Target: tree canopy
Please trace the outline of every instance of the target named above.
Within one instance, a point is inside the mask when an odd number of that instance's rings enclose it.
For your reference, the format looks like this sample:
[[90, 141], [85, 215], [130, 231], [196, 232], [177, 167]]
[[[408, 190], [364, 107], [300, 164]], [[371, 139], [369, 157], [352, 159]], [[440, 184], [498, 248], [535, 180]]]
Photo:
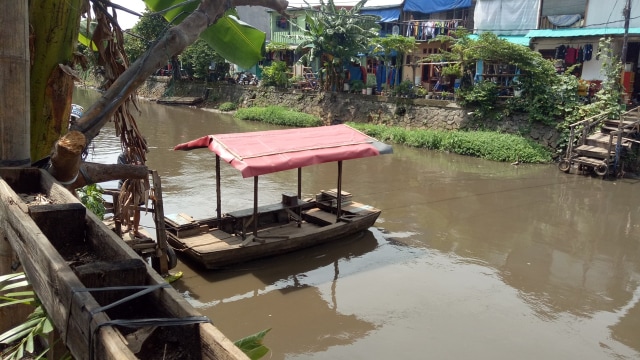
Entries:
[[306, 27], [299, 29], [304, 32], [305, 39], [299, 44], [298, 49], [308, 50], [298, 62], [309, 63], [318, 58], [322, 61], [323, 74], [320, 78], [324, 85], [325, 89], [341, 88], [344, 80], [342, 70], [343, 65], [359, 53], [368, 53], [370, 40], [378, 36], [379, 26], [376, 22], [378, 17], [358, 14], [367, 0], [362, 0], [350, 9], [340, 8], [335, 5], [334, 0], [325, 1], [321, 0], [319, 11], [309, 10], [305, 19]]

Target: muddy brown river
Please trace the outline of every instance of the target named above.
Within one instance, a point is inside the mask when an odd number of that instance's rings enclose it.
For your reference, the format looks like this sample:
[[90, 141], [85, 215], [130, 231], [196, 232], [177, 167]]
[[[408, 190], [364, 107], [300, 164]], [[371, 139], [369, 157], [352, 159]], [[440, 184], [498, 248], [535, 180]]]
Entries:
[[[640, 359], [640, 182], [633, 180], [603, 181], [597, 178], [562, 173], [553, 165], [513, 165], [395, 145], [393, 155], [344, 162], [343, 190], [353, 193], [354, 199], [383, 210], [376, 226], [366, 233], [335, 243], [216, 271], [202, 271], [180, 261], [176, 270], [185, 272], [182, 279], [174, 283], [175, 288], [232, 340], [271, 328], [263, 343], [272, 350], [263, 359]], [[215, 156], [207, 150], [172, 152], [173, 145], [209, 134], [274, 129], [268, 125], [237, 120], [227, 115], [197, 109], [163, 106], [141, 100], [138, 124], [150, 146], [147, 165], [161, 173], [165, 213], [186, 213], [196, 217], [215, 216]], [[222, 212], [252, 207], [252, 179], [243, 179], [237, 171], [223, 164]], [[279, 201], [283, 192], [296, 191], [296, 170], [260, 177], [260, 202]], [[336, 187], [337, 165], [326, 164], [303, 169], [303, 194]], [[114, 164], [121, 148], [110, 123], [95, 140], [90, 160]], [[73, 100], [87, 108], [99, 95], [91, 90], [76, 90]], [[155, 231], [149, 215], [142, 220], [149, 232]]]

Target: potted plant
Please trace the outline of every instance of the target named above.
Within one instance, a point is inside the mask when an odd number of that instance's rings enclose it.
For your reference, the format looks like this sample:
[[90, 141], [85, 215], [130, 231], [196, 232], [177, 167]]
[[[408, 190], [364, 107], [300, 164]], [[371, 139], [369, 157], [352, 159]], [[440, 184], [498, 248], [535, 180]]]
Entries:
[[351, 90], [355, 93], [361, 93], [362, 89], [364, 89], [365, 85], [365, 83], [361, 80], [355, 80], [351, 82], [350, 86]]
[[422, 98], [427, 98], [427, 90], [421, 86], [417, 86], [419, 87], [415, 87], [415, 93], [417, 97]]
[[376, 78], [373, 74], [368, 74], [367, 76], [366, 85], [367, 89], [366, 94], [368, 95], [372, 95], [373, 91], [373, 88], [377, 87], [377, 83]]

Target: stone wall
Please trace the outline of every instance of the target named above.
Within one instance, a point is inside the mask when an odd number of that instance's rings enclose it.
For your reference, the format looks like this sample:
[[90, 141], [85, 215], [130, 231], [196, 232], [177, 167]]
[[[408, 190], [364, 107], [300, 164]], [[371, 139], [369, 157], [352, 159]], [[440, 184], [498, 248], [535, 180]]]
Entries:
[[206, 87], [210, 88], [209, 98], [200, 106], [212, 108], [223, 102], [235, 102], [241, 107], [277, 105], [318, 116], [327, 124], [335, 121], [380, 124], [416, 129], [455, 130], [491, 130], [524, 135], [547, 147], [555, 149], [558, 145], [559, 136], [554, 128], [537, 124], [530, 124], [525, 114], [517, 114], [500, 121], [474, 119], [471, 109], [461, 107], [454, 102], [444, 100], [416, 99], [356, 94], [341, 92], [305, 92], [229, 84], [209, 84], [183, 83], [174, 86], [162, 80], [158, 81], [151, 78], [139, 90], [139, 95], [155, 100], [161, 96], [199, 96], [204, 93]]

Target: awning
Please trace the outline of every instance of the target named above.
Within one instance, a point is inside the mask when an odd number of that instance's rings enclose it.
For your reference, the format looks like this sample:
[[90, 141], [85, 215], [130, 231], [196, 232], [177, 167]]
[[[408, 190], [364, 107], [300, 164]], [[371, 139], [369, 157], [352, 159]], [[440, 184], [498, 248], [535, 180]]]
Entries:
[[450, 10], [471, 7], [471, 0], [432, 0], [428, 1], [420, 0], [406, 0], [404, 6], [403, 10], [406, 12], [418, 12], [427, 14], [440, 12]]
[[190, 150], [200, 148], [208, 148], [241, 172], [242, 176], [246, 178], [323, 163], [354, 159], [393, 153], [391, 147], [346, 125], [329, 126], [255, 132], [209, 135], [175, 146], [173, 150]]
[[[529, 46], [530, 44], [530, 38], [527, 36], [511, 36], [503, 35], [505, 36], [498, 35], [498, 38], [503, 39], [511, 43], [512, 43], [525, 46]], [[468, 37], [473, 40], [477, 40], [479, 36], [476, 34], [472, 34]]]
[[367, 8], [361, 10], [361, 15], [371, 15], [378, 16], [381, 18], [378, 22], [393, 22], [397, 21], [400, 17], [401, 10], [400, 6], [395, 8], [373, 9], [365, 9]]
[[[525, 37], [532, 38], [561, 38], [598, 36], [613, 35], [624, 35], [624, 28], [571, 28], [567, 29], [554, 29], [530, 30]], [[629, 35], [640, 35], [640, 28], [629, 28]]]

